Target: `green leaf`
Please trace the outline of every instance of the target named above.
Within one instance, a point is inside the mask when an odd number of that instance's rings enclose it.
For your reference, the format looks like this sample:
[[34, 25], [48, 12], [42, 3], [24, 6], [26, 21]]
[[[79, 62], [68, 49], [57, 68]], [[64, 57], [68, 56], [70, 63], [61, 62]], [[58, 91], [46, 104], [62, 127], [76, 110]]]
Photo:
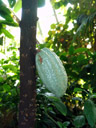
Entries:
[[96, 93], [93, 93], [90, 97], [91, 99], [96, 98]]
[[85, 124], [85, 117], [82, 115], [78, 116], [76, 116], [73, 122], [73, 123], [75, 126], [77, 128], [83, 127]]
[[65, 121], [63, 124], [63, 128], [67, 128], [67, 126], [71, 123], [69, 121]]
[[48, 99], [53, 102], [59, 102], [60, 100], [61, 99], [53, 96], [47, 96]]
[[0, 37], [0, 45], [3, 45], [3, 37], [4, 36]]
[[11, 94], [13, 95], [17, 95], [16, 88], [12, 88], [14, 89], [11, 89]]
[[77, 56], [77, 59], [79, 62], [84, 60], [85, 58], [85, 56], [81, 54]]
[[19, 25], [17, 23], [8, 21], [6, 20], [0, 20], [0, 24], [3, 24], [11, 26], [18, 27]]
[[85, 102], [84, 107], [84, 113], [87, 119], [90, 126], [93, 127], [94, 127], [94, 126], [96, 122], [96, 109], [95, 105], [92, 100], [89, 100], [89, 99]]
[[53, 103], [57, 109], [62, 115], [66, 116], [67, 112], [67, 110], [66, 105], [60, 100], [62, 99], [52, 96], [47, 96], [49, 100], [53, 102]]
[[49, 31], [48, 34], [50, 37], [52, 35], [52, 31]]
[[78, 88], [74, 88], [74, 92], [79, 92], [83, 90], [84, 89]]
[[51, 24], [51, 29], [55, 29], [56, 28], [56, 24]]
[[4, 79], [2, 79], [4, 78], [0, 76], [0, 82], [3, 82]]
[[71, 46], [70, 45], [69, 52], [70, 55], [74, 54], [74, 48], [75, 47]]
[[17, 70], [17, 69], [14, 65], [10, 64], [5, 64], [2, 66], [6, 71], [8, 69], [9, 71], [9, 69], [13, 71], [11, 72], [16, 72]]
[[85, 48], [76, 48], [78, 49], [74, 50], [74, 53], [78, 53], [85, 52], [89, 49]]
[[59, 101], [55, 102], [53, 102], [58, 111], [63, 115], [66, 116], [67, 112], [67, 110], [66, 106], [63, 102]]
[[43, 7], [45, 4], [45, 0], [38, 0], [38, 8]]
[[84, 29], [83, 28], [86, 26], [87, 22], [87, 18], [85, 21], [86, 22], [83, 22], [77, 30], [76, 36], [81, 33], [79, 32]]
[[0, 6], [0, 16], [4, 18], [8, 21], [11, 21], [12, 23], [13, 19], [11, 13], [11, 12], [6, 6], [3, 2]]
[[5, 29], [2, 28], [1, 30], [5, 35], [6, 36], [11, 39], [15, 38], [14, 37], [10, 32]]
[[62, 128], [63, 124], [61, 122], [57, 121], [57, 123], [59, 127], [60, 128]]
[[4, 91], [9, 92], [11, 88], [9, 85], [5, 84], [3, 86]]
[[79, 26], [86, 20], [88, 16], [85, 14], [80, 14], [77, 19], [77, 23]]
[[14, 7], [14, 12], [17, 12], [21, 9], [22, 5], [22, 0], [17, 0], [17, 1]]
[[8, 0], [9, 4], [11, 8], [15, 5], [16, 1], [17, 0]]
[[[96, 16], [96, 12], [94, 12], [93, 14], [89, 15], [88, 17], [87, 15], [81, 15], [81, 17], [80, 19], [79, 22], [81, 22], [81, 24], [78, 29], [77, 29], [76, 36], [79, 34], [81, 30], [82, 31], [84, 27], [86, 27], [85, 29], [88, 28], [89, 25], [91, 24], [91, 21], [93, 21], [94, 17]], [[84, 18], [81, 20], [81, 18]], [[82, 17], [82, 16], [84, 16]]]

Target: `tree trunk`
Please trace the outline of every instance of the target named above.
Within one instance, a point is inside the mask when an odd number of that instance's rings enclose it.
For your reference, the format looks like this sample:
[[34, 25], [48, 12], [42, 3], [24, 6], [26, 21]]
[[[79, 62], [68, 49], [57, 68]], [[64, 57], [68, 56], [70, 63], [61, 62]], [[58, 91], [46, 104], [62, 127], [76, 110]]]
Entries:
[[21, 31], [20, 49], [20, 96], [19, 113], [19, 128], [33, 128], [35, 127], [35, 123], [36, 107], [36, 78], [35, 67], [35, 63], [36, 45], [36, 31], [37, 13], [37, 0], [22, 0], [22, 19], [20, 23]]

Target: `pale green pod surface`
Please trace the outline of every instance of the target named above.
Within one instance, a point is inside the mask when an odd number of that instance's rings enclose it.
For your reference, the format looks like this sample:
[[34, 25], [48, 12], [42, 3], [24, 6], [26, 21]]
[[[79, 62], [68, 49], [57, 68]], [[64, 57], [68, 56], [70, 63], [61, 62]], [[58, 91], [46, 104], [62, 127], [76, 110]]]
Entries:
[[66, 91], [67, 87], [67, 81], [68, 81], [66, 72], [64, 67], [61, 61], [57, 55], [53, 52], [51, 51], [47, 48], [44, 48], [40, 50], [41, 51], [37, 53], [36, 56], [36, 67], [39, 75], [42, 81], [48, 90], [52, 92], [54, 95], [55, 93], [55, 96], [59, 97], [63, 96]]

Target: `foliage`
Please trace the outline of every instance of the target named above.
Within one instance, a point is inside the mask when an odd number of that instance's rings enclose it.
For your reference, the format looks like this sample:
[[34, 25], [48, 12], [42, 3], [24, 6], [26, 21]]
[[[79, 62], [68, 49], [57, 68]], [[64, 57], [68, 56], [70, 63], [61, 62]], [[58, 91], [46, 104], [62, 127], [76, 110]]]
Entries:
[[[0, 37], [0, 41], [3, 37], [4, 39], [4, 36], [9, 37], [7, 38], [13, 39], [14, 37], [7, 29], [7, 25], [10, 26], [12, 26], [17, 27], [18, 25], [18, 23], [16, 23], [13, 17], [12, 11], [8, 8], [2, 0], [0, 0], [0, 17], [1, 15], [0, 22], [0, 35], [4, 35]], [[15, 3], [15, 0], [8, 0], [10, 7], [13, 7]], [[1, 42], [2, 44], [3, 39]]]
[[[84, 42], [89, 43], [87, 42], [91, 42], [92, 47], [96, 52], [95, 45], [95, 32], [96, 16], [96, 7], [95, 9], [96, 4], [96, 0], [87, 0], [87, 3], [86, 0], [78, 1], [80, 0], [69, 1], [71, 0], [59, 0], [57, 3], [56, 0], [51, 0], [53, 5], [57, 10], [58, 8], [63, 10], [64, 11], [64, 15], [66, 18], [65, 26], [68, 27], [68, 24], [71, 22], [74, 26], [75, 27], [71, 30], [73, 30], [72, 32], [74, 36], [72, 38], [74, 43], [74, 38], [77, 44], [78, 43], [82, 44]], [[86, 37], [89, 40], [87, 41], [86, 41]], [[82, 39], [83, 37], [83, 41]]]
[[19, 87], [18, 89], [19, 81], [19, 55], [17, 55], [18, 49], [16, 45], [15, 44], [14, 40], [12, 40], [13, 42], [9, 44], [8, 48], [6, 42], [5, 44], [6, 37], [10, 38], [10, 39], [14, 39], [14, 37], [9, 31], [7, 27], [8, 26], [10, 26], [17, 27], [18, 25], [14, 19], [14, 16], [12, 11], [11, 10], [15, 4], [16, 1], [14, 0], [8, 0], [10, 8], [6, 6], [6, 4], [1, 0], [0, 1], [0, 36], [0, 127], [3, 128], [12, 127], [16, 127], [17, 123], [17, 114], [18, 110], [19, 94]]
[[[51, 103], [47, 95], [49, 106], [43, 106], [41, 107], [46, 109], [42, 111], [44, 111], [47, 109], [47, 116], [55, 125], [54, 127], [64, 128], [67, 127], [79, 127], [77, 128], [84, 127], [88, 128], [91, 127], [96, 127], [96, 111], [95, 113], [96, 106], [96, 102], [95, 97], [96, 93], [96, 87], [95, 85], [96, 81], [95, 76], [96, 78], [96, 43], [95, 36], [96, 32], [95, 30], [96, 20], [95, 15], [96, 17], [96, 12], [95, 6], [96, 1], [88, 1], [86, 2], [85, 0], [81, 1], [72, 1], [60, 0], [57, 2], [53, 0], [53, 4], [56, 9], [60, 9], [65, 10], [64, 15], [66, 16], [66, 20], [64, 24], [60, 23], [56, 24], [52, 24], [50, 29], [48, 33], [48, 37], [45, 39], [45, 43], [43, 44], [39, 44], [38, 47], [41, 48], [46, 47], [51, 49], [52, 50], [59, 56], [63, 63], [67, 72], [68, 78], [68, 86], [66, 94], [62, 97], [61, 102], [66, 106], [67, 110], [67, 111], [66, 115], [63, 115], [62, 109], [58, 110], [57, 106], [61, 105], [56, 100], [56, 105], [54, 102], [54, 97]], [[73, 24], [73, 28], [71, 30], [68, 25], [69, 23]], [[69, 8], [67, 10], [66, 6], [70, 3], [71, 4]], [[69, 122], [67, 126], [63, 126], [65, 122]], [[41, 117], [43, 116], [41, 112], [40, 111]], [[89, 5], [91, 5], [89, 11]], [[66, 110], [64, 106], [63, 110]], [[48, 127], [44, 125], [43, 127]], [[49, 107], [50, 109], [49, 111], [48, 109]], [[43, 120], [45, 119], [40, 118]], [[43, 104], [42, 101], [41, 104]], [[41, 93], [42, 95], [42, 90]], [[46, 96], [46, 91], [45, 94]], [[51, 113], [49, 112], [52, 111]]]
[[[17, 0], [17, 1], [14, 7], [14, 12], [17, 12], [21, 9], [22, 5], [22, 0]], [[38, 4], [37, 7], [40, 8], [44, 6], [45, 4], [45, 0], [38, 0]]]
[[19, 93], [19, 82], [20, 84], [19, 79], [19, 54], [16, 53], [18, 53], [18, 49], [12, 44], [11, 43], [7, 49], [6, 53], [3, 52], [5, 52], [2, 46], [0, 46], [0, 48], [2, 52], [0, 52], [0, 57], [1, 55], [0, 62], [0, 121], [1, 119], [0, 124], [0, 126], [3, 128], [8, 127], [9, 124], [11, 126], [9, 127], [14, 127], [17, 123], [17, 115], [18, 109]]
[[[95, 127], [96, 121], [95, 114], [96, 116], [95, 108], [96, 110], [96, 100], [94, 99], [96, 88], [95, 84], [96, 82], [95, 75], [96, 77], [96, 52], [93, 52], [85, 47], [80, 47], [76, 45], [74, 46], [71, 42], [71, 45], [63, 46], [60, 42], [62, 33], [59, 33], [55, 31], [54, 35], [52, 35], [53, 29], [50, 31], [49, 32], [49, 36], [47, 39], [45, 44], [41, 45], [39, 45], [39, 48], [46, 47], [50, 48], [58, 54], [58, 55], [61, 59], [67, 71], [68, 77], [68, 88], [66, 93], [62, 99], [62, 104], [64, 104], [66, 106], [62, 108], [57, 109], [59, 108], [56, 106], [62, 106], [61, 104], [56, 101], [55, 103], [53, 98], [52, 104], [48, 102], [50, 106], [47, 105], [48, 116], [51, 120], [55, 119], [53, 120], [59, 121], [59, 125], [56, 121], [55, 123], [57, 127], [63, 128], [63, 121], [67, 121], [69, 122], [69, 126], [67, 127], [72, 127], [74, 126], [79, 128], [82, 127]], [[50, 113], [51, 110], [49, 111], [48, 112], [48, 108], [52, 109], [55, 113], [55, 115]], [[90, 102], [88, 105], [86, 102], [88, 102], [87, 99], [90, 99], [90, 101], [92, 104], [89, 109]], [[64, 116], [62, 110], [66, 110], [65, 107], [67, 107], [67, 112]], [[62, 35], [64, 36], [62, 37], [66, 39], [66, 35]], [[41, 106], [46, 109], [45, 104], [44, 106]], [[88, 124], [87, 123], [85, 119], [87, 118]], [[57, 114], [58, 112], [60, 113], [58, 114]], [[60, 114], [61, 112], [61, 115], [58, 115]], [[56, 25], [59, 26], [61, 25]], [[52, 106], [51, 108], [49, 107]], [[57, 117], [56, 119], [54, 118]], [[54, 103], [54, 107], [53, 105]], [[84, 107], [84, 111], [83, 109]], [[89, 112], [90, 110], [90, 114]]]

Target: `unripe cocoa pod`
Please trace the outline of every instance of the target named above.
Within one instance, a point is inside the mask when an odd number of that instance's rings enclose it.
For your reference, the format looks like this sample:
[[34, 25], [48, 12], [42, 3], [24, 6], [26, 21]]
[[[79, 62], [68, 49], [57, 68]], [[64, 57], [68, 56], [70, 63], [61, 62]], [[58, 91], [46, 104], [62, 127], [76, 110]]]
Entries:
[[57, 55], [55, 53], [51, 51], [47, 48], [44, 48], [40, 50], [41, 51], [36, 54], [36, 67], [39, 75], [43, 83], [49, 91], [53, 93], [54, 95], [55, 93], [55, 96], [59, 97], [63, 96], [66, 91], [67, 87], [67, 75], [64, 67], [61, 61]]

